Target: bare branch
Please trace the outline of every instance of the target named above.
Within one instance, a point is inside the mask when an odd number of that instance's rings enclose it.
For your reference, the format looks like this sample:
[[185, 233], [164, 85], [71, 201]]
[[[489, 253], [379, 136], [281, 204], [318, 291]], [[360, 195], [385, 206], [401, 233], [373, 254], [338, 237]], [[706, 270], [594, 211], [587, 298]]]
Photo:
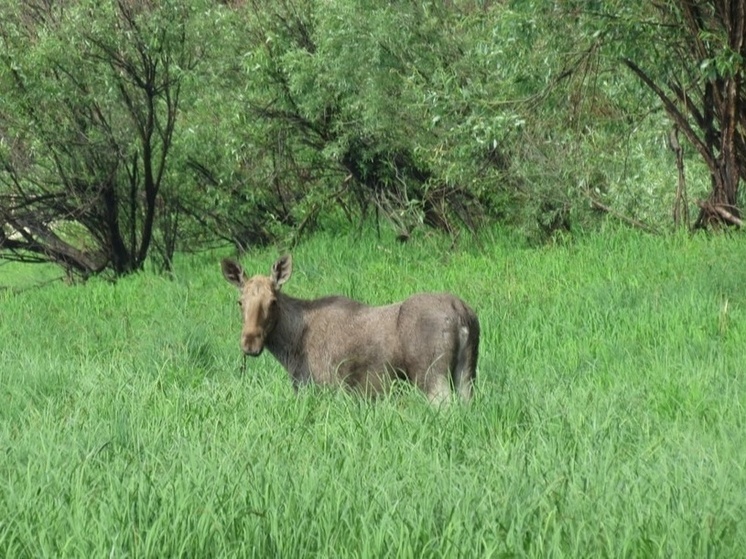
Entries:
[[739, 227], [743, 227], [744, 223], [740, 218], [735, 215], [724, 206], [704, 201], [698, 200], [697, 205], [707, 214], [717, 214], [721, 220], [736, 226]]
[[694, 130], [690, 125], [687, 119], [679, 110], [676, 105], [666, 94], [639, 66], [629, 59], [623, 59], [623, 63], [631, 69], [659, 98], [662, 102], [666, 111], [678, 127], [697, 150], [711, 169], [716, 168], [716, 163], [710, 152]]
[[589, 194], [586, 194], [593, 208], [609, 214], [623, 222], [635, 228], [654, 234], [658, 234], [657, 230], [641, 221], [635, 219], [624, 215], [608, 206], [602, 203], [594, 197]]

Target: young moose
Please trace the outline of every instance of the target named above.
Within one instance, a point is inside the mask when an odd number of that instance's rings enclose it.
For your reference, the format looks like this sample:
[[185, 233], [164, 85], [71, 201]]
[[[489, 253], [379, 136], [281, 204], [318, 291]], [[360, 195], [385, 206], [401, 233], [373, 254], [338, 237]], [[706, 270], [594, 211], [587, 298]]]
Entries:
[[241, 346], [246, 355], [259, 356], [266, 347], [287, 370], [295, 387], [312, 382], [324, 385], [342, 385], [370, 394], [384, 393], [395, 379], [407, 380], [421, 389], [432, 403], [440, 405], [450, 399], [451, 384], [464, 402], [470, 399], [476, 371], [480, 330], [478, 319], [472, 309], [460, 299], [447, 293], [427, 293], [415, 295], [401, 302], [375, 308], [337, 295], [313, 300], [301, 300], [282, 293], [281, 286], [291, 277], [292, 261], [289, 254], [275, 261], [269, 276], [248, 277], [237, 262], [227, 259], [221, 261], [224, 278], [239, 288], [243, 320]]

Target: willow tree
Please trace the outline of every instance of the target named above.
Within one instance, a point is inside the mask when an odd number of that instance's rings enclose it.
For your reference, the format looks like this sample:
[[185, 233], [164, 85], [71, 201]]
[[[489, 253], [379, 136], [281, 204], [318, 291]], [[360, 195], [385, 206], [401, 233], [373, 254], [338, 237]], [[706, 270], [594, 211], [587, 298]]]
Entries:
[[668, 0], [656, 4], [658, 18], [657, 27], [662, 33], [661, 45], [650, 45], [652, 50], [663, 52], [667, 64], [659, 66], [659, 72], [643, 67], [637, 59], [625, 58], [624, 63], [657, 95], [677, 129], [681, 131], [706, 164], [711, 176], [711, 188], [708, 198], [697, 202], [700, 210], [694, 227], [701, 228], [723, 223], [741, 226], [743, 222], [738, 193], [740, 181], [746, 180], [746, 64], [746, 0]]
[[0, 249], [3, 257], [17, 260], [54, 262], [82, 276], [108, 271], [117, 277], [142, 268], [153, 242], [156, 225], [168, 217], [161, 192], [176, 122], [183, 77], [193, 60], [186, 34], [189, 11], [175, 2], [159, 3], [158, 8], [146, 3], [116, 0], [103, 3], [83, 1], [60, 4], [25, 0], [19, 3], [2, 1], [0, 5], [4, 23], [1, 31], [0, 80], [4, 94], [0, 106]]

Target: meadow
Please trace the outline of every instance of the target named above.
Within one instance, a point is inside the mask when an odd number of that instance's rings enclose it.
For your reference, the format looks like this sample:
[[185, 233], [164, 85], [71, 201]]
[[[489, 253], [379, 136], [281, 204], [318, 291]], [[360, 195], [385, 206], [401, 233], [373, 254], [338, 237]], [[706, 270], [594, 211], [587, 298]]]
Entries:
[[[97, 280], [71, 286], [58, 282], [23, 290], [51, 272], [0, 264], [0, 302], [0, 557], [746, 557], [746, 270], [746, 246], [740, 236], [651, 236], [611, 228], [597, 234], [542, 248], [529, 248], [499, 230], [457, 241], [424, 235], [404, 245], [372, 235], [318, 235], [293, 249], [294, 273], [284, 290], [302, 298], [338, 293], [381, 305], [420, 290], [450, 290], [470, 302], [480, 317], [482, 332], [476, 396], [473, 403], [436, 411], [415, 391], [402, 387], [386, 398], [373, 402], [338, 391], [308, 389], [294, 394], [285, 372], [267, 353], [243, 364], [238, 345], [240, 322], [235, 290], [221, 278], [218, 252], [180, 258], [171, 278], [146, 271], [113, 284]], [[266, 274], [279, 251], [267, 248], [242, 257], [246, 269]]]

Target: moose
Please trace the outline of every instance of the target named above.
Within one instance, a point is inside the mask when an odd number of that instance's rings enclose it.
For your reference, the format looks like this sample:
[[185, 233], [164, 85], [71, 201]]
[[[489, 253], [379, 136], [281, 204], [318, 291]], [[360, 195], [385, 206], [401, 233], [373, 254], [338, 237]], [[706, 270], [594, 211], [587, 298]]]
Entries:
[[257, 275], [249, 277], [238, 263], [230, 259], [222, 260], [221, 265], [224, 278], [239, 289], [243, 323], [240, 345], [245, 355], [258, 357], [265, 347], [286, 368], [295, 389], [310, 383], [341, 386], [372, 396], [387, 392], [395, 380], [407, 381], [420, 389], [431, 403], [439, 406], [449, 402], [454, 391], [463, 402], [471, 399], [477, 366], [480, 326], [475, 312], [461, 299], [448, 293], [420, 293], [400, 302], [383, 306], [371, 306], [340, 296], [329, 296], [311, 300], [304, 300], [287, 295], [280, 290], [292, 274], [292, 257], [285, 254], [273, 264], [269, 276]]

